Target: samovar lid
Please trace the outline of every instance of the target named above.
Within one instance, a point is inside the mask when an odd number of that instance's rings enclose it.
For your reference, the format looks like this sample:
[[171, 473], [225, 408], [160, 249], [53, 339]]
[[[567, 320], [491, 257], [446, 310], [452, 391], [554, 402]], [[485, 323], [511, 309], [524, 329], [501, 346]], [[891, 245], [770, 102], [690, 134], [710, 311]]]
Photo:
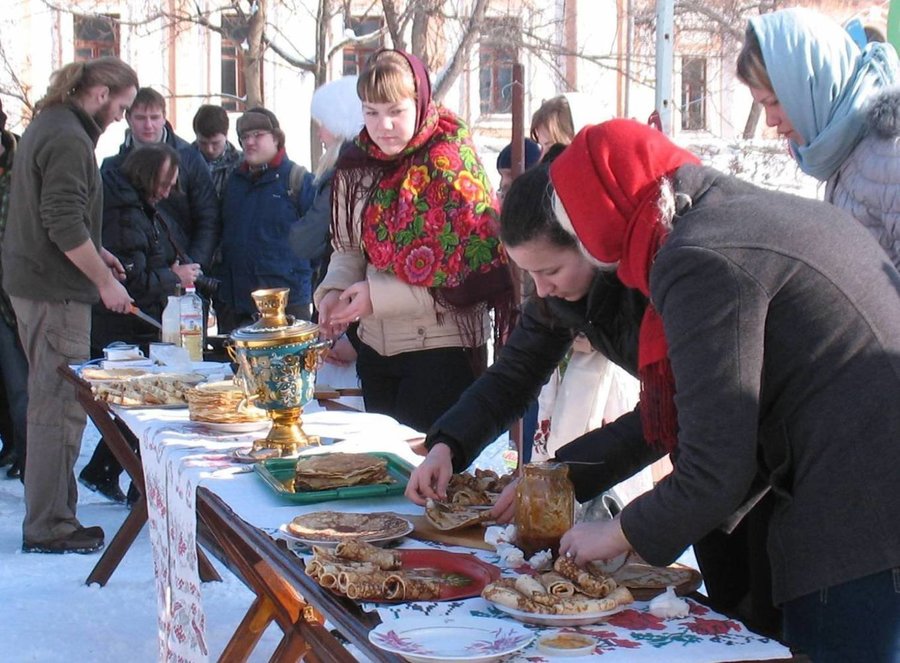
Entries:
[[285, 288], [256, 290], [251, 294], [260, 313], [260, 319], [253, 323], [235, 330], [230, 334], [230, 338], [235, 341], [249, 341], [254, 342], [276, 340], [281, 340], [285, 342], [310, 340], [318, 335], [319, 326], [315, 323], [309, 321], [296, 319], [285, 313], [289, 289]]
[[265, 319], [261, 319], [254, 323], [233, 331], [230, 336], [233, 340], [252, 341], [260, 341], [282, 339], [286, 341], [297, 340], [304, 340], [318, 335], [319, 326], [312, 322], [301, 320], [290, 320], [287, 324], [270, 326], [264, 323]]

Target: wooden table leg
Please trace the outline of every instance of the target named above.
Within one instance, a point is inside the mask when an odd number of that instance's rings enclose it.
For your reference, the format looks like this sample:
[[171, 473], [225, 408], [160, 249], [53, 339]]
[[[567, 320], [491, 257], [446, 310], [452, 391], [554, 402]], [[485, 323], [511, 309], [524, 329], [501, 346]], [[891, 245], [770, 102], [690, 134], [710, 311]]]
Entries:
[[222, 578], [208, 558], [198, 543], [197, 547], [198, 567], [200, 580], [204, 582], [221, 582]]
[[275, 608], [267, 598], [257, 596], [253, 603], [224, 649], [219, 659], [221, 663], [237, 662], [242, 663], [247, 660], [262, 634], [274, 619]]
[[133, 505], [130, 512], [111, 541], [107, 545], [105, 550], [99, 561], [93, 568], [86, 581], [86, 585], [98, 584], [102, 587], [106, 585], [108, 581], [148, 519], [146, 499], [141, 499]]
[[228, 565], [240, 576], [256, 597], [222, 654], [221, 661], [244, 661], [256, 645], [262, 633], [273, 620], [278, 625], [284, 635], [271, 661], [295, 661], [309, 653], [316, 652], [318, 660], [339, 663], [350, 663], [355, 660], [334, 638], [324, 626], [322, 616], [310, 606], [293, 585], [272, 565], [263, 548], [272, 544], [265, 535], [233, 516], [229, 509], [215, 497], [206, 498], [206, 493], [202, 488], [198, 490], [197, 513], [204, 526], [200, 531], [214, 539], [212, 550], [217, 550], [227, 559]]

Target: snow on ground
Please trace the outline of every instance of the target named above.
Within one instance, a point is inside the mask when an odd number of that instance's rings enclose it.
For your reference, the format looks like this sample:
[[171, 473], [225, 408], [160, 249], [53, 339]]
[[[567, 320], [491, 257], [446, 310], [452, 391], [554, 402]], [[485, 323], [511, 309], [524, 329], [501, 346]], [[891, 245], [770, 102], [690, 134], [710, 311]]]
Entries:
[[[0, 624], [0, 659], [8, 663], [39, 662], [150, 663], [157, 660], [156, 619], [156, 594], [149, 538], [145, 527], [106, 586], [87, 586], [83, 583], [101, 555], [54, 555], [22, 553], [23, 485], [17, 480], [7, 480], [3, 469], [0, 485], [0, 598], [6, 607]], [[224, 582], [204, 583], [203, 592], [210, 660], [216, 660], [253, 600], [253, 595], [234, 575], [214, 560]], [[78, 516], [83, 525], [102, 525], [108, 540], [114, 535], [127, 514], [126, 507], [111, 502], [79, 485]], [[267, 631], [250, 661], [266, 661], [280, 639], [282, 633], [274, 626]], [[96, 431], [89, 423], [75, 473], [88, 462], [98, 439]]]

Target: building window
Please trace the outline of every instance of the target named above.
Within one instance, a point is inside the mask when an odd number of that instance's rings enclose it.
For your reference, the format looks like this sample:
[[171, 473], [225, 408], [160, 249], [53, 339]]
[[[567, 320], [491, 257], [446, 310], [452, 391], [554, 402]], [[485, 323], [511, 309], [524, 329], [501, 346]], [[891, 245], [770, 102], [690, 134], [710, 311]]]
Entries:
[[479, 80], [480, 110], [482, 114], [510, 113], [512, 104], [512, 92], [513, 66], [517, 59], [517, 50], [510, 42], [510, 36], [518, 33], [517, 26], [509, 25], [504, 21], [499, 21], [483, 38], [479, 47]]
[[681, 111], [681, 126], [683, 130], [706, 130], [707, 65], [706, 59], [701, 57], [685, 57], [682, 61], [682, 88]]
[[244, 52], [241, 44], [245, 41], [247, 32], [246, 27], [237, 15], [222, 15], [221, 61], [221, 79], [222, 107], [228, 111], [234, 111], [243, 110], [246, 96], [246, 88], [244, 72]]
[[74, 19], [74, 39], [75, 61], [82, 61], [90, 60], [104, 56], [118, 56], [120, 40], [119, 25], [119, 17], [115, 15], [95, 15], [89, 16], [75, 14]]
[[[382, 47], [381, 39], [374, 39], [373, 41], [345, 47], [342, 52], [343, 58], [343, 76], [358, 75], [365, 62], [371, 55]], [[383, 17], [351, 17], [349, 26], [356, 36], [360, 37], [380, 31], [383, 26]]]

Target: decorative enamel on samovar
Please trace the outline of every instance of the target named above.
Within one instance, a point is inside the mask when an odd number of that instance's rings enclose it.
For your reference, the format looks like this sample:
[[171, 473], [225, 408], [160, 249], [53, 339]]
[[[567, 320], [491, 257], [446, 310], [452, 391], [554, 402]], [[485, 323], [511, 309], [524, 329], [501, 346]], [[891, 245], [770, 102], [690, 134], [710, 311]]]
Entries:
[[253, 452], [265, 449], [276, 449], [281, 456], [293, 455], [299, 448], [319, 443], [318, 437], [307, 435], [302, 428], [302, 407], [314, 397], [316, 369], [320, 358], [330, 346], [328, 342], [319, 340], [319, 327], [315, 323], [295, 319], [285, 313], [289, 292], [288, 288], [254, 290], [251, 294], [261, 318], [253, 324], [235, 330], [230, 336], [233, 355], [239, 366], [238, 376], [247, 397], [256, 406], [266, 411], [274, 423], [267, 437], [254, 441]]

